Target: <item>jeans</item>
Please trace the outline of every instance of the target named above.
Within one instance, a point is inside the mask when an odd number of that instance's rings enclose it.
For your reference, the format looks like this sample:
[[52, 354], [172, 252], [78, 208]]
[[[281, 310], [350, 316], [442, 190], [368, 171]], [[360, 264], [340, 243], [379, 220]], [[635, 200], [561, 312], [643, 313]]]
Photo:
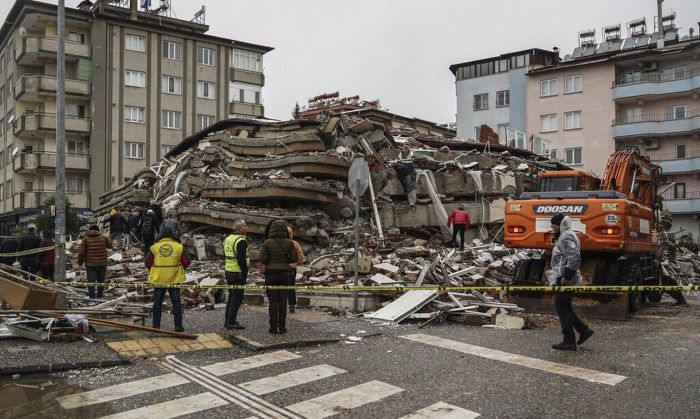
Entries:
[[180, 299], [180, 288], [154, 288], [153, 317], [153, 328], [160, 328], [162, 308], [162, 306], [165, 296], [166, 291], [168, 292], [172, 305], [172, 310], [174, 317], [175, 329], [183, 329], [183, 317]]
[[575, 293], [571, 291], [565, 292], [555, 292], [555, 308], [560, 321], [563, 337], [563, 343], [568, 344], [576, 344], [576, 338], [574, 330], [581, 334], [589, 330], [589, 327], [584, 323], [579, 318], [574, 312], [571, 304]]
[[[105, 281], [106, 275], [106, 267], [87, 267], [87, 275], [88, 283], [96, 283], [94, 282], [102, 283]], [[89, 299], [102, 298], [103, 294], [103, 287], [98, 285], [97, 289], [97, 293], [95, 293], [95, 286], [88, 286]]]
[[[266, 290], [269, 303], [270, 329], [277, 330], [286, 330], [286, 319], [288, 294], [287, 290]], [[284, 286], [289, 284], [289, 270], [271, 270], [269, 269], [265, 271], [265, 285], [274, 286]]]
[[[226, 307], [225, 322], [225, 328], [233, 327], [237, 322], [237, 315], [244, 298], [244, 289], [230, 289], [228, 293], [228, 299]], [[246, 278], [239, 272], [225, 272], [226, 280], [228, 285], [246, 285]]]
[[454, 224], [453, 227], [453, 231], [452, 238], [453, 244], [456, 248], [457, 244], [457, 236], [459, 233], [460, 239], [460, 249], [464, 250], [464, 241], [466, 225], [464, 224]]

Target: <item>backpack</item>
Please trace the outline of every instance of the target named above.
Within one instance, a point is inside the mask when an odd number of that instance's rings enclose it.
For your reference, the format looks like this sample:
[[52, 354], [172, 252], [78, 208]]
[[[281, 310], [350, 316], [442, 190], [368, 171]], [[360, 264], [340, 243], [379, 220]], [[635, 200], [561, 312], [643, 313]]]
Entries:
[[144, 218], [142, 226], [142, 233], [144, 234], [148, 234], [153, 232], [154, 231], [153, 218], [152, 216], [147, 214]]

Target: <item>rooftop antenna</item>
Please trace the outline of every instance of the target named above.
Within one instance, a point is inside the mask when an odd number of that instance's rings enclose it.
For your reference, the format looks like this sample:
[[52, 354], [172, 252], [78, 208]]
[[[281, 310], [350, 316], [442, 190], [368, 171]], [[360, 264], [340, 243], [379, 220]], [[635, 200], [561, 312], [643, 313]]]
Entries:
[[191, 21], [192, 22], [200, 24], [205, 24], [206, 18], [206, 8], [203, 4], [198, 12], [197, 11]]

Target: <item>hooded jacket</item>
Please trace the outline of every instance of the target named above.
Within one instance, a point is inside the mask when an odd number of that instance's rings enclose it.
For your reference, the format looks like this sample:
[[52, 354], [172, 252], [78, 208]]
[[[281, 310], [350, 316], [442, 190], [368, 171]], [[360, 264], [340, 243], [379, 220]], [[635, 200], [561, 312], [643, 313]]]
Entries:
[[268, 239], [264, 242], [260, 252], [260, 261], [266, 266], [266, 270], [290, 270], [289, 264], [298, 260], [298, 256], [292, 242], [288, 237], [285, 221], [280, 220], [276, 220], [270, 226]]
[[84, 261], [86, 268], [95, 267], [106, 267], [108, 263], [107, 256], [107, 249], [112, 247], [111, 242], [108, 238], [100, 234], [100, 232], [95, 230], [90, 230], [84, 237], [81, 243], [78, 256], [78, 264], [81, 265]]
[[572, 277], [565, 285], [580, 285], [582, 278], [579, 269], [581, 262], [580, 245], [580, 241], [574, 230], [572, 229], [571, 220], [568, 216], [565, 216], [560, 225], [560, 234], [556, 242], [552, 253], [551, 260], [552, 274], [548, 276], [548, 281], [550, 285], [556, 285], [556, 280], [565, 275], [565, 271], [569, 269], [575, 272]]

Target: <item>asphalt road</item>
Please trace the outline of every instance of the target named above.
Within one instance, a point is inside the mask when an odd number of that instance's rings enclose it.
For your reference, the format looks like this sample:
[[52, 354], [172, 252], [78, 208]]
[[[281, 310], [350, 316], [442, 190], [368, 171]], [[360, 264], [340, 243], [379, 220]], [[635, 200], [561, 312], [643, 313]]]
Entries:
[[[260, 310], [248, 307], [243, 319], [250, 327], [243, 333], [265, 344], [323, 336], [340, 338], [340, 343], [253, 352], [240, 348], [179, 353], [176, 358], [185, 364], [171, 381], [148, 383], [139, 380], [171, 373], [159, 360], [145, 358], [128, 367], [64, 373], [52, 376], [56, 395], [84, 394], [63, 399], [63, 406], [52, 396], [37, 416], [92, 417], [121, 413], [152, 418], [156, 413], [185, 414], [183, 418], [207, 417], [248, 418], [256, 412], [287, 407], [271, 417], [393, 418], [401, 418], [439, 402], [461, 409], [459, 414], [418, 417], [470, 417], [468, 411], [486, 418], [579, 418], [696, 417], [700, 404], [700, 301], [691, 298], [689, 307], [676, 307], [667, 302], [648, 308], [629, 322], [590, 322], [596, 333], [578, 352], [559, 352], [548, 348], [561, 339], [557, 322], [549, 322], [545, 328], [526, 330], [495, 330], [455, 324], [441, 324], [419, 329], [417, 324], [394, 326], [375, 325], [361, 319], [329, 317], [319, 313], [299, 313], [290, 325], [290, 336], [274, 337], [259, 331], [265, 320]], [[189, 322], [195, 330], [208, 324], [213, 328], [221, 312], [188, 314]], [[103, 389], [95, 403], [85, 402], [93, 389]], [[280, 374], [287, 374], [275, 380], [261, 380]], [[348, 336], [363, 338], [351, 343]], [[213, 368], [199, 368], [222, 362]], [[128, 395], [118, 396], [126, 387]], [[71, 408], [71, 403], [87, 405]]]

